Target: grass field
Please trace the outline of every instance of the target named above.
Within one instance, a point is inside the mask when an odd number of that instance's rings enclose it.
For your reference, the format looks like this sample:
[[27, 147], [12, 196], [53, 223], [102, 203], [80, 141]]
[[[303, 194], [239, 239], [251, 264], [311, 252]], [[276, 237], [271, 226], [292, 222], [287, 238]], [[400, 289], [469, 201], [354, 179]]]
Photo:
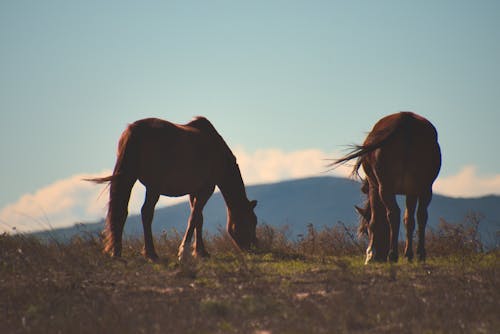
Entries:
[[114, 260], [103, 254], [100, 239], [94, 236], [80, 236], [67, 243], [51, 242], [45, 243], [28, 236], [0, 234], [0, 333], [366, 333], [498, 333], [500, 326], [499, 248], [485, 251], [471, 228], [443, 223], [440, 230], [428, 234], [428, 260], [425, 264], [411, 263], [400, 259], [398, 264], [363, 265], [363, 242], [353, 238], [352, 231], [340, 225], [319, 231], [310, 226], [309, 233], [291, 242], [284, 232], [265, 226], [259, 228], [260, 250], [258, 254], [244, 254], [237, 252], [224, 234], [207, 236], [207, 247], [212, 257], [179, 265], [175, 256], [181, 238], [175, 231], [163, 234], [156, 239], [157, 250], [162, 259], [156, 263], [147, 262], [141, 255], [142, 240], [126, 240], [122, 259]]

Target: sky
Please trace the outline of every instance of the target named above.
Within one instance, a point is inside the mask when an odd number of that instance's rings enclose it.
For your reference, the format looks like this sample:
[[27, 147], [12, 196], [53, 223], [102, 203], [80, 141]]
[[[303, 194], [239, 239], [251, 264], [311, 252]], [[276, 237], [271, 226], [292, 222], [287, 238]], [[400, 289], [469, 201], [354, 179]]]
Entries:
[[[444, 195], [466, 197], [500, 194], [500, 161], [498, 132], [500, 124], [500, 1], [272, 1], [66, 1], [0, 0], [0, 182], [0, 230], [26, 231], [96, 220], [104, 216], [107, 197], [105, 189], [82, 181], [83, 176], [108, 174], [114, 166], [118, 138], [128, 124], [140, 118], [157, 117], [184, 124], [198, 114], [209, 118], [237, 156], [246, 184], [256, 184], [309, 176], [348, 175], [347, 168], [325, 173], [326, 159], [340, 157], [348, 145], [361, 142], [377, 120], [386, 115], [407, 109], [425, 116], [437, 127], [444, 162], [433, 191]], [[130, 212], [139, 212], [143, 193], [138, 185], [130, 204]], [[170, 205], [174, 200], [163, 199], [159, 205]]]

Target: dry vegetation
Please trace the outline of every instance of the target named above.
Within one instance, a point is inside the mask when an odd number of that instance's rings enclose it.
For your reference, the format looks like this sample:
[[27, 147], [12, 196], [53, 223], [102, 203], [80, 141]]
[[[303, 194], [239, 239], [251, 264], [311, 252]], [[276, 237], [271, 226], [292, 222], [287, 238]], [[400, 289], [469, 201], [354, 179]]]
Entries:
[[238, 253], [224, 234], [208, 236], [207, 248], [212, 254], [211, 259], [179, 265], [174, 257], [181, 237], [174, 230], [157, 237], [156, 244], [162, 260], [157, 263], [147, 262], [141, 255], [142, 240], [127, 240], [122, 260], [112, 260], [101, 253], [101, 242], [97, 236], [80, 236], [67, 243], [52, 242], [44, 243], [29, 236], [17, 235], [0, 235], [0, 333], [365, 333], [496, 333], [500, 327], [499, 249], [484, 251], [477, 234], [477, 227], [472, 219], [467, 225], [453, 225], [443, 222], [438, 230], [428, 234], [428, 260], [426, 264], [410, 263], [363, 265], [364, 244], [355, 238], [352, 231], [340, 224], [318, 231], [310, 225], [307, 233], [294, 242], [287, 238], [286, 231], [264, 226], [259, 228], [260, 252], [252, 255]]

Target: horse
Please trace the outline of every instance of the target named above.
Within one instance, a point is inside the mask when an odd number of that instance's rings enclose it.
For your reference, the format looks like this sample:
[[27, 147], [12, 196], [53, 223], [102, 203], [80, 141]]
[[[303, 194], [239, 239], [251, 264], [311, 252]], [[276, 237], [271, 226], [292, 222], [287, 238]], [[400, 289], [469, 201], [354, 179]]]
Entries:
[[188, 256], [193, 232], [195, 237], [192, 256], [208, 257], [202, 238], [203, 217], [202, 212], [205, 205], [217, 186], [221, 191], [227, 207], [227, 230], [233, 242], [241, 250], [249, 250], [257, 244], [256, 232], [257, 218], [254, 212], [257, 202], [248, 200], [239, 167], [235, 157], [226, 143], [209, 120], [203, 117], [197, 117], [188, 123], [183, 125], [173, 123], [157, 118], [149, 118], [138, 120], [128, 126], [120, 136], [116, 161], [112, 176], [85, 179], [97, 183], [109, 183], [109, 200], [104, 232], [104, 252], [114, 257], [120, 257], [122, 252], [122, 237], [124, 225], [128, 214], [128, 204], [132, 188], [138, 179], [146, 187], [145, 201], [141, 209], [141, 214], [144, 233], [144, 256], [152, 261], [159, 259], [154, 246], [151, 227], [156, 203], [161, 195], [173, 197], [189, 195], [190, 213], [188, 225], [181, 243], [178, 254], [180, 260]]
[[411, 262], [413, 258], [413, 234], [415, 227], [415, 210], [418, 224], [418, 238], [417, 253], [419, 261], [425, 261], [426, 257], [425, 244], [425, 230], [428, 218], [427, 208], [433, 198], [432, 186], [439, 173], [441, 166], [441, 151], [438, 141], [437, 129], [425, 118], [412, 112], [400, 112], [383, 117], [376, 123], [362, 145], [357, 145], [345, 156], [333, 162], [333, 166], [345, 163], [353, 159], [357, 159], [352, 172], [353, 176], [359, 176], [359, 169], [362, 165], [366, 177], [363, 182], [362, 191], [368, 197], [364, 208], [355, 207], [361, 216], [359, 232], [367, 232], [369, 241], [366, 253], [366, 263], [373, 261], [387, 261], [398, 262], [398, 239], [400, 223], [400, 211], [396, 199], [396, 195], [406, 195], [406, 207], [404, 215], [404, 223], [406, 227], [406, 241], [404, 255]]

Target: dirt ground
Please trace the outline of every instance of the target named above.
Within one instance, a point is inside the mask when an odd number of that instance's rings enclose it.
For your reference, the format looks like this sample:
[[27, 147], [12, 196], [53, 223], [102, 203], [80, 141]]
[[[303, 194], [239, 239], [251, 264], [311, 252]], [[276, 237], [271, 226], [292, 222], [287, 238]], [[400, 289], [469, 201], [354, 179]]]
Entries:
[[449, 254], [430, 257], [426, 264], [412, 263], [401, 260], [396, 264], [380, 264], [365, 266], [360, 251], [340, 256], [308, 253], [306, 247], [276, 248], [253, 255], [239, 253], [224, 246], [216, 247], [217, 240], [212, 240], [211, 248], [212, 256], [206, 260], [194, 260], [181, 266], [176, 262], [174, 245], [178, 240], [157, 241], [162, 259], [154, 264], [141, 257], [140, 241], [127, 242], [122, 260], [114, 260], [101, 253], [102, 246], [98, 239], [76, 239], [67, 244], [40, 242], [30, 237], [1, 235], [0, 240], [0, 333], [366, 333], [497, 333], [500, 326], [500, 293], [499, 276], [500, 264], [498, 251]]

